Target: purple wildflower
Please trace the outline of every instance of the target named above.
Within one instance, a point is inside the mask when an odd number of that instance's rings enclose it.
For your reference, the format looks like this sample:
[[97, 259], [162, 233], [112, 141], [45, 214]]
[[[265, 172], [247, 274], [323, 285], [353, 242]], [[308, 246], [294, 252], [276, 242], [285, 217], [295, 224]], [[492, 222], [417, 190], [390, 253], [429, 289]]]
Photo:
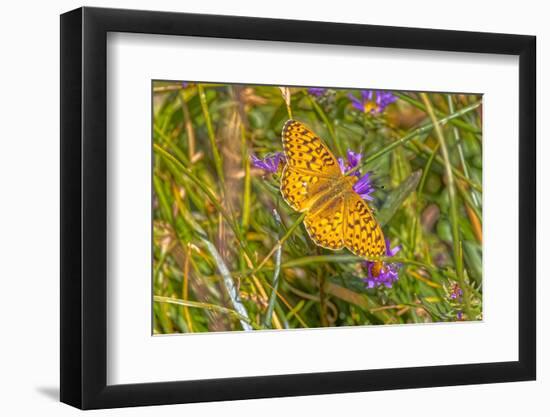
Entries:
[[182, 82], [181, 83], [182, 88], [187, 88], [189, 85], [189, 83], [184, 81]]
[[307, 90], [310, 95], [317, 97], [319, 97], [324, 95], [327, 89], [325, 88], [315, 87], [311, 87], [313, 88], [308, 88]]
[[370, 178], [370, 172], [368, 172], [360, 178], [353, 186], [353, 190], [364, 200], [373, 201], [374, 197], [371, 195], [375, 190]]
[[[338, 158], [338, 160], [342, 173], [346, 174], [349, 171], [359, 165], [362, 158], [362, 153], [356, 153], [348, 149], [347, 154], [347, 162], [342, 158]], [[353, 175], [360, 176], [360, 174], [357, 170]]]
[[463, 319], [463, 313], [462, 311], [458, 311], [457, 314], [457, 320], [462, 321]]
[[[401, 263], [389, 263], [378, 261], [373, 262], [371, 261], [365, 261], [363, 264], [367, 271], [367, 277], [363, 278], [364, 281], [369, 289], [382, 286], [383, 285], [388, 288], [392, 288], [393, 283], [399, 279], [398, 272], [401, 267]], [[386, 238], [386, 256], [393, 257], [396, 253], [400, 251], [401, 247], [397, 246], [391, 250], [389, 240]]]
[[354, 95], [350, 93], [348, 96], [353, 106], [360, 111], [366, 113], [375, 114], [382, 113], [388, 105], [396, 101], [397, 97], [390, 92], [378, 90], [361, 90], [361, 98], [359, 99]]
[[458, 284], [457, 285], [456, 283], [452, 285], [449, 297], [451, 299], [460, 301], [462, 300], [463, 292], [463, 291]]
[[[355, 192], [359, 194], [363, 199], [370, 201], [374, 200], [374, 198], [371, 194], [375, 191], [374, 187], [370, 178], [371, 173], [367, 172], [365, 175], [361, 176], [361, 173], [357, 170], [351, 175], [355, 175], [359, 180], [354, 184], [353, 188]], [[362, 158], [362, 153], [356, 153], [348, 149], [347, 154], [347, 162], [342, 158], [338, 159], [341, 171], [345, 174], [359, 165]]]
[[282, 159], [284, 162], [284, 156], [282, 152], [279, 152], [274, 154], [269, 155], [262, 159], [252, 154], [250, 157], [252, 162], [252, 165], [257, 168], [261, 169], [269, 173], [277, 173], [279, 165]]

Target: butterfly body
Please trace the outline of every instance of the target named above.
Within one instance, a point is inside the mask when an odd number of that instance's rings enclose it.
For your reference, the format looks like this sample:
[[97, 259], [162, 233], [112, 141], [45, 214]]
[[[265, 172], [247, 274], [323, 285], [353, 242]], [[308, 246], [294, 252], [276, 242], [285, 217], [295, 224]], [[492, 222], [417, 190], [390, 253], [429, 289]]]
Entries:
[[282, 138], [284, 151], [287, 162], [282, 173], [281, 192], [286, 202], [297, 212], [307, 212], [304, 222], [308, 234], [317, 245], [333, 250], [337, 250], [346, 247], [357, 256], [374, 257], [385, 255], [385, 243], [383, 233], [366, 202], [352, 189], [358, 177], [352, 175], [348, 176], [343, 174], [337, 160], [320, 138], [299, 121], [288, 120], [283, 129]]

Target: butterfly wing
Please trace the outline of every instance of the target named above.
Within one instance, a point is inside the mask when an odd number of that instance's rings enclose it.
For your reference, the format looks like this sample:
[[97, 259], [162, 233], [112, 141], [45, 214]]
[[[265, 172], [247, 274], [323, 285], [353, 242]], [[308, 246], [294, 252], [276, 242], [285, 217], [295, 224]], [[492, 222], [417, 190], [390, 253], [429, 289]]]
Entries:
[[381, 227], [374, 217], [370, 209], [367, 204], [359, 195], [352, 191], [345, 194], [345, 202], [344, 206], [345, 210], [344, 237], [344, 244], [353, 254], [363, 257], [376, 257], [385, 255], [386, 248], [384, 236]]
[[297, 170], [307, 172], [320, 174], [325, 177], [339, 178], [342, 174], [337, 160], [327, 147], [323, 143], [320, 138], [304, 125], [300, 122], [293, 120], [288, 120], [283, 128], [282, 135], [283, 147], [288, 165]]
[[345, 200], [343, 195], [331, 199], [317, 210], [313, 209], [306, 216], [304, 220], [304, 224], [309, 235], [316, 244], [323, 247], [334, 250], [340, 249], [344, 247], [344, 204]]
[[286, 164], [282, 174], [281, 185], [281, 192], [284, 198], [293, 209], [300, 212], [310, 209], [318, 198], [330, 190], [332, 182], [342, 176], [337, 160], [326, 146], [322, 143], [321, 139], [301, 123], [294, 120], [288, 120], [283, 128], [282, 135], [283, 147], [286, 159]]

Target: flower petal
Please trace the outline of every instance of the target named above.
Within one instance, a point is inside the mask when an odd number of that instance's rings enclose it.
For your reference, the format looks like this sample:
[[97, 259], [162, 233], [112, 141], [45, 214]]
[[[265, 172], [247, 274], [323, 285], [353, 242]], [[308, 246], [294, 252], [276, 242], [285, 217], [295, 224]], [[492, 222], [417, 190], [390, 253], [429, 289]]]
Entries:
[[353, 107], [362, 112], [364, 111], [363, 101], [357, 98], [351, 93], [349, 94], [348, 95], [348, 99], [349, 98], [353, 106]]
[[364, 175], [354, 184], [353, 189], [356, 193], [360, 195], [364, 199], [370, 201], [374, 200], [374, 197], [371, 195], [375, 190], [370, 179], [370, 174], [369, 172]]
[[[371, 288], [383, 286], [387, 288], [392, 288], [393, 284], [399, 279], [399, 271], [403, 264], [400, 263], [393, 263], [383, 262], [382, 268], [377, 268], [378, 272], [378, 276], [373, 273], [373, 267], [376, 262], [366, 261], [362, 264], [367, 270], [367, 277], [363, 278], [363, 281], [367, 284], [367, 288]], [[388, 256], [393, 256], [400, 250], [399, 246], [393, 249], [390, 249], [390, 244], [388, 239], [386, 239], [386, 252]]]
[[390, 247], [390, 243], [389, 239], [386, 238], [385, 240], [386, 244], [386, 256], [391, 257], [395, 256], [401, 249], [401, 246], [399, 245], [395, 247], [392, 250]]
[[360, 153], [356, 153], [349, 149], [347, 151], [347, 156], [349, 167], [349, 169], [352, 169], [359, 165], [362, 158], [362, 154]]
[[251, 161], [253, 166], [263, 170], [270, 173], [276, 173], [282, 158], [284, 158], [283, 154], [280, 152], [272, 155], [267, 156], [262, 159], [259, 158], [253, 154], [250, 155]]
[[367, 101], [372, 100], [373, 96], [373, 90], [361, 90], [361, 96], [363, 100], [363, 102]]
[[343, 158], [338, 158], [338, 161], [341, 172], [344, 174], [347, 172], [347, 168], [346, 163], [345, 163]]

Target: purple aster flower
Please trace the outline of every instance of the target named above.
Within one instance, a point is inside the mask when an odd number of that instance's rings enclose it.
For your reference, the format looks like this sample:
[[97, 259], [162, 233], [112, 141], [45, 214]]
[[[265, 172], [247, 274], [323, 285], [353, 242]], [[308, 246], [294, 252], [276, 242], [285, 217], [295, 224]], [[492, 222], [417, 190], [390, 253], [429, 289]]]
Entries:
[[[371, 173], [369, 172], [362, 176], [359, 171], [355, 171], [352, 175], [354, 175], [358, 178], [357, 182], [353, 186], [354, 191], [359, 194], [362, 198], [373, 202], [374, 198], [371, 194], [375, 191], [375, 189], [370, 178]], [[347, 162], [342, 158], [338, 159], [341, 171], [345, 174], [359, 165], [362, 158], [362, 153], [356, 153], [348, 149], [347, 154]]]
[[375, 190], [370, 178], [370, 172], [367, 172], [366, 174], [359, 178], [357, 182], [353, 185], [353, 189], [363, 200], [373, 201], [374, 197], [371, 195]]
[[458, 311], [457, 314], [457, 320], [461, 321], [462, 319], [463, 321], [463, 313], [462, 311]]
[[[362, 158], [362, 153], [356, 153], [348, 149], [347, 154], [347, 162], [342, 158], [338, 158], [338, 160], [342, 173], [346, 174], [349, 171], [359, 165]], [[360, 176], [360, 173], [356, 171], [353, 175]]]
[[313, 87], [307, 89], [308, 93], [313, 96], [319, 97], [324, 95], [327, 89], [325, 88]]
[[253, 166], [257, 168], [261, 169], [269, 173], [276, 173], [280, 164], [281, 160], [284, 160], [284, 156], [282, 152], [279, 152], [274, 154], [266, 156], [265, 158], [261, 159], [252, 154], [250, 157]]
[[[398, 272], [401, 267], [401, 263], [390, 263], [378, 261], [366, 261], [362, 264], [367, 270], [367, 277], [363, 278], [363, 279], [368, 289], [379, 287], [383, 285], [388, 288], [392, 288], [393, 283], [399, 279]], [[391, 250], [389, 240], [386, 238], [386, 256], [392, 257], [400, 251], [401, 247], [397, 246]]]
[[375, 114], [382, 113], [388, 105], [396, 101], [397, 97], [390, 92], [377, 90], [361, 90], [361, 99], [350, 93], [348, 96], [353, 106], [360, 111], [366, 113]]

